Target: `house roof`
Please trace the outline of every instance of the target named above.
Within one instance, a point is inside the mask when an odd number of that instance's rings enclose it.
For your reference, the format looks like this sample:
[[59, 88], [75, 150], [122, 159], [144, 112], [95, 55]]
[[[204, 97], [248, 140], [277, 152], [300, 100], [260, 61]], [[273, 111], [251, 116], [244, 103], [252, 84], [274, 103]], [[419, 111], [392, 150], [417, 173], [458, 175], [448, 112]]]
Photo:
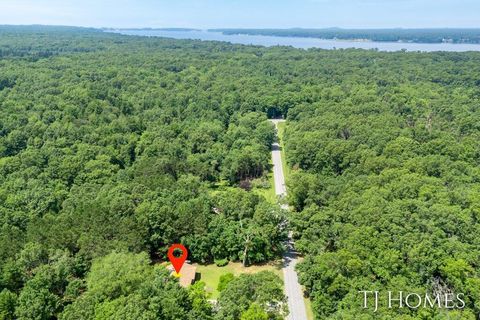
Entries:
[[[192, 265], [188, 263], [184, 263], [181, 270], [180, 271], [179, 281], [181, 286], [183, 287], [187, 287], [194, 283], [196, 277], [196, 273], [197, 267]], [[171, 273], [175, 273], [172, 264], [167, 267], [171, 272]]]

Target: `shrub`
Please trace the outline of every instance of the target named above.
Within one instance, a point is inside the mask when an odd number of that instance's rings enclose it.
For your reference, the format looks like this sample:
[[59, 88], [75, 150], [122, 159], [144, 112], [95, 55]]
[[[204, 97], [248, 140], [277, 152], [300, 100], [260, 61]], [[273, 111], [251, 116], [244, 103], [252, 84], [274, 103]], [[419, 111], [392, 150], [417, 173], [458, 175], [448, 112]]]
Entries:
[[216, 266], [220, 267], [224, 267], [224, 266], [228, 265], [229, 261], [228, 259], [215, 259], [214, 261], [216, 265]]

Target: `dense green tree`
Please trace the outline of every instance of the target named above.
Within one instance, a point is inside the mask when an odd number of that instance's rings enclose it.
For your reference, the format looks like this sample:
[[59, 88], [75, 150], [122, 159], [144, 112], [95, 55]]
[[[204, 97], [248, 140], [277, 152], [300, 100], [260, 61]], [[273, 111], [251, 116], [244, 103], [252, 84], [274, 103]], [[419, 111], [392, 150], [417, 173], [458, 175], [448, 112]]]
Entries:
[[264, 319], [266, 314], [267, 319], [276, 319], [286, 315], [287, 311], [286, 300], [280, 280], [278, 276], [270, 272], [261, 272], [253, 275], [247, 274], [241, 275], [233, 279], [221, 293], [218, 303], [220, 309], [217, 315], [217, 319], [244, 319], [241, 317], [246, 317], [246, 319]]
[[217, 290], [220, 292], [222, 292], [235, 277], [233, 273], [228, 273], [221, 276], [220, 276], [218, 285]]
[[15, 319], [14, 315], [16, 306], [17, 296], [12, 292], [7, 289], [5, 289], [0, 292], [0, 319], [5, 320], [11, 320]]
[[188, 290], [181, 288], [177, 281], [172, 277], [164, 266], [153, 267], [145, 254], [113, 253], [95, 260], [86, 278], [86, 290], [74, 303], [67, 306], [61, 315], [60, 319], [123, 319], [127, 320], [140, 319], [210, 319], [212, 312], [212, 306], [206, 301], [206, 294], [201, 283], [196, 284]]
[[268, 320], [269, 318], [268, 314], [257, 304], [253, 303], [249, 308], [248, 310], [243, 313], [242, 312], [241, 320]]

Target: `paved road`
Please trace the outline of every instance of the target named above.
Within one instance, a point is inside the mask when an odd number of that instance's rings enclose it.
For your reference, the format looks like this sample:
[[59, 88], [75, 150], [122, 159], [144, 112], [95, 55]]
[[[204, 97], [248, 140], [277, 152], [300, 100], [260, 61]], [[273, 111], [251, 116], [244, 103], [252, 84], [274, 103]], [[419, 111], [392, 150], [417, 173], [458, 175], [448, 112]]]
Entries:
[[[290, 232], [286, 251], [283, 258], [284, 259], [283, 268], [285, 292], [288, 299], [289, 315], [286, 320], [307, 320], [306, 310], [303, 298], [303, 291], [298, 281], [298, 277], [295, 268], [297, 261], [297, 255], [294, 249], [292, 237]], [[275, 191], [278, 196], [286, 196], [286, 191], [285, 180], [283, 171], [281, 155], [281, 149], [279, 143], [274, 143], [272, 146], [272, 156]], [[276, 127], [279, 122], [284, 122], [284, 120], [272, 120]], [[286, 204], [284, 208], [288, 208]]]

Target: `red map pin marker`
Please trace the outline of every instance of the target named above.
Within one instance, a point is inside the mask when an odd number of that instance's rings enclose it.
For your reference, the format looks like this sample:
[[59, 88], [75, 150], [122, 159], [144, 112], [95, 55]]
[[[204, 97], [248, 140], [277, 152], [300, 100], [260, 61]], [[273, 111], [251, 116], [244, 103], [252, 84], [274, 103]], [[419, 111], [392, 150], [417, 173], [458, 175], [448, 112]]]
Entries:
[[[168, 253], [168, 257], [174, 268], [178, 275], [180, 271], [188, 256], [188, 252], [186, 248], [181, 244], [174, 244], [169, 248]], [[175, 250], [180, 250], [182, 251], [182, 255], [178, 257], [175, 256], [174, 253]]]

